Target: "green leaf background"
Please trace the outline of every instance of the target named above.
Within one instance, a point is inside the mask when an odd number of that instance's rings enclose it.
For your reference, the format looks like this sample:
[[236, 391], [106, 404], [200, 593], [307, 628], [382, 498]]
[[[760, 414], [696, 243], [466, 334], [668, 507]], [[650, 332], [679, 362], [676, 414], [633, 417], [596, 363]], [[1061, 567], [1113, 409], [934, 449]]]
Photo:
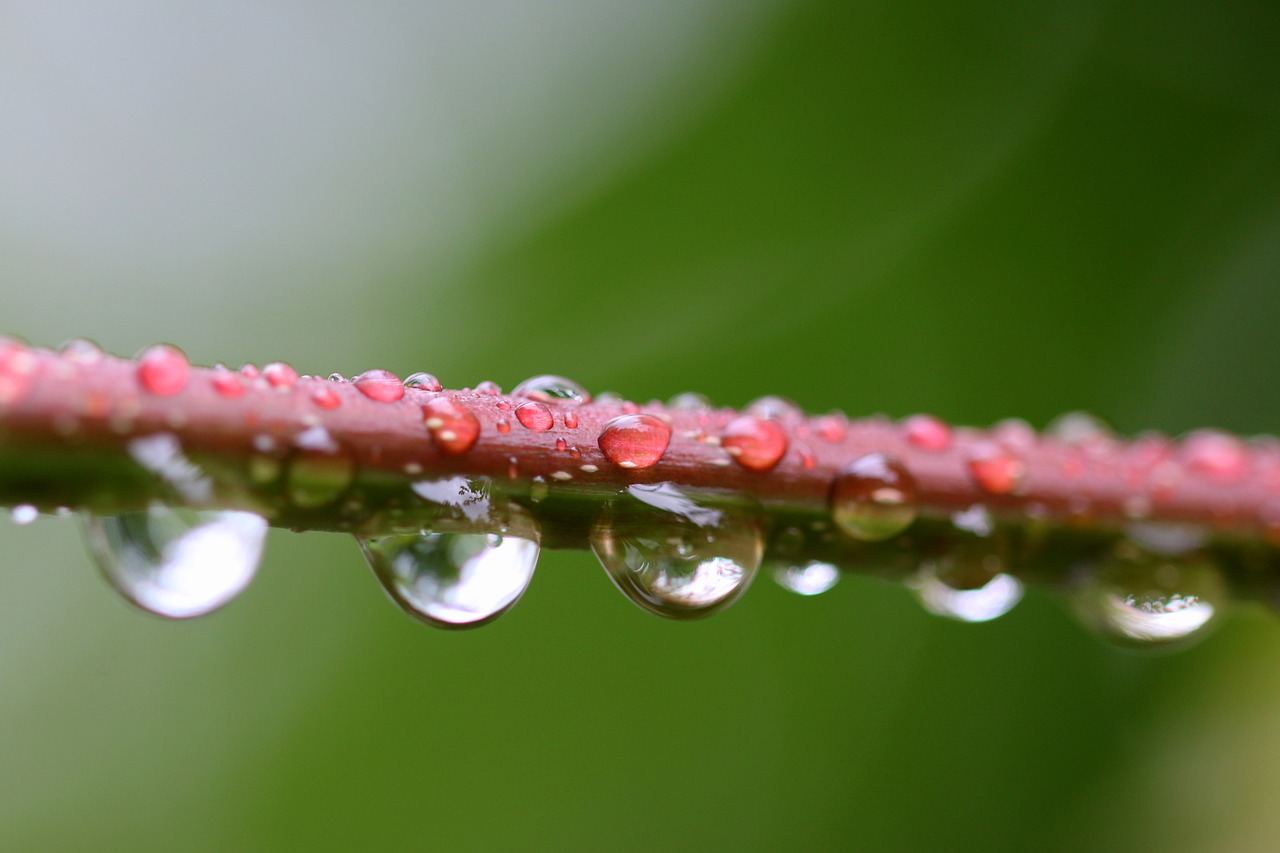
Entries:
[[[554, 371], [641, 400], [697, 389], [728, 406], [774, 392], [815, 411], [933, 413], [965, 424], [1089, 409], [1127, 432], [1217, 426], [1248, 434], [1277, 430], [1280, 369], [1280, 13], [1267, 2], [1068, 3], [614, 2], [222, 5], [195, 12], [152, 2], [127, 11], [16, 3], [0, 19], [0, 326], [42, 345], [87, 335], [116, 353], [171, 339], [200, 363], [287, 360], [304, 373], [431, 370], [453, 387]], [[93, 574], [70, 521], [0, 528], [0, 847], [25, 850], [492, 849], [1269, 850], [1280, 828], [1280, 628], [1262, 608], [1243, 608], [1204, 644], [1178, 654], [1142, 657], [1092, 639], [1054, 596], [1038, 593], [993, 624], [959, 626], [925, 615], [906, 590], [852, 577], [812, 601], [760, 581], [731, 611], [698, 624], [663, 623], [626, 602], [586, 552], [545, 553], [530, 591], [513, 612], [475, 633], [437, 633], [399, 614], [382, 596], [349, 538], [274, 531], [259, 581], [227, 610], [193, 623], [169, 624], [129, 609]]]

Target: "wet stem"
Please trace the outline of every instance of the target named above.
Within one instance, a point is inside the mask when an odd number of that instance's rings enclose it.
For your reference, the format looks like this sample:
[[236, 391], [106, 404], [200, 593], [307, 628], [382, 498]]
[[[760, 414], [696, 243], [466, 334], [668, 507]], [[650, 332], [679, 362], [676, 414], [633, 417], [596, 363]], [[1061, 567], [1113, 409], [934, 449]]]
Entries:
[[[733, 551], [740, 592], [762, 558], [783, 585], [802, 594], [831, 586], [839, 569], [909, 582], [931, 609], [974, 620], [1020, 595], [1022, 583], [1078, 588], [1081, 573], [1115, 575], [1119, 613], [1195, 622], [1185, 602], [1230, 593], [1235, 598], [1270, 599], [1276, 574], [1274, 543], [1280, 534], [1280, 447], [1273, 439], [1245, 441], [1216, 431], [1198, 431], [1175, 441], [1154, 433], [1123, 441], [1086, 416], [1066, 416], [1044, 435], [1016, 420], [985, 429], [954, 428], [933, 417], [851, 420], [838, 412], [810, 417], [782, 398], [764, 397], [740, 411], [714, 407], [695, 394], [641, 404], [613, 397], [596, 399], [560, 377], [537, 377], [506, 394], [488, 381], [472, 389], [446, 390], [428, 373], [402, 380], [383, 370], [348, 379], [301, 377], [287, 365], [193, 368], [176, 347], [154, 346], [131, 360], [112, 357], [79, 340], [56, 352], [0, 340], [0, 499], [23, 516], [69, 508], [101, 517], [126, 517], [162, 506], [235, 512], [294, 530], [345, 530], [369, 541], [462, 525], [450, 535], [477, 535], [518, 518], [525, 537], [551, 548], [594, 548], [621, 588], [646, 609], [672, 616], [702, 615], [704, 604], [691, 590], [735, 585], [700, 571], [720, 551]], [[424, 588], [414, 565], [458, 573], [467, 567], [439, 556], [447, 543], [416, 544], [406, 565], [403, 549], [365, 548], [386, 556], [382, 580], [401, 605]], [[698, 557], [686, 572], [671, 554], [649, 553], [627, 563], [636, 541], [664, 541], [633, 528], [647, 524]], [[637, 574], [620, 577], [610, 559]]]

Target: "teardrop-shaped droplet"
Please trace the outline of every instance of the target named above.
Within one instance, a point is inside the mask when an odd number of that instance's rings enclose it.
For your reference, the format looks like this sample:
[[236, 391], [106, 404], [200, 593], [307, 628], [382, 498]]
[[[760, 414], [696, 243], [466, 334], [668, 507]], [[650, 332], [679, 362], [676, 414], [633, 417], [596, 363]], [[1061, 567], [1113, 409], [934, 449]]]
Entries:
[[1228, 599], [1226, 583], [1215, 565], [1203, 557], [1193, 556], [1178, 557], [1143, 553], [1123, 553], [1105, 558], [1088, 568], [1086, 578], [1076, 597], [1077, 609], [1084, 622], [1110, 641], [1135, 648], [1157, 648], [1180, 644], [1203, 635], [1222, 611]]
[[772, 569], [773, 578], [778, 585], [794, 593], [804, 596], [814, 596], [827, 592], [838, 582], [840, 573], [834, 565], [819, 561], [810, 561], [800, 565], [785, 563], [775, 564]]
[[592, 397], [581, 385], [564, 377], [552, 375], [535, 376], [518, 384], [512, 391], [512, 396], [521, 396], [544, 402], [562, 402], [589, 403]]
[[662, 458], [670, 442], [671, 429], [668, 424], [656, 416], [645, 414], [620, 415], [609, 421], [602, 430], [597, 442], [601, 451], [609, 462], [620, 467], [633, 469], [651, 467]]
[[841, 529], [854, 538], [865, 541], [880, 541], [899, 534], [913, 522], [918, 511], [915, 480], [907, 469], [898, 460], [880, 453], [870, 453], [852, 461], [833, 482], [830, 496], [833, 519]]
[[111, 584], [130, 601], [149, 612], [174, 620], [204, 615], [227, 604], [249, 585], [257, 570], [268, 526], [264, 518], [247, 512], [174, 508], [156, 504], [146, 510], [113, 516], [84, 516], [84, 531], [89, 553]]
[[391, 599], [409, 614], [434, 627], [454, 629], [477, 627], [491, 621], [513, 606], [527, 588], [533, 576], [539, 552], [539, 531], [533, 518], [515, 506], [508, 507], [503, 522], [486, 531], [473, 524], [444, 520], [434, 530], [364, 538], [358, 540], [373, 572]]
[[728, 607], [744, 593], [760, 566], [763, 540], [755, 522], [743, 508], [722, 507], [703, 496], [696, 496], [669, 483], [634, 485], [606, 505], [590, 536], [591, 547], [617, 587], [640, 608], [667, 618], [684, 619], [701, 617]]

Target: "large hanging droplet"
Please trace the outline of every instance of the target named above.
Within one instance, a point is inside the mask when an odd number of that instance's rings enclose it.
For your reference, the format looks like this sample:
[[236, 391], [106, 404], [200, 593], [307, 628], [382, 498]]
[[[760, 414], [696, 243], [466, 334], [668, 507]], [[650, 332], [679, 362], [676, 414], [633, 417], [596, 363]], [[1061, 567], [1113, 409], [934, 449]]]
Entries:
[[830, 497], [833, 519], [841, 529], [854, 538], [865, 541], [879, 541], [890, 538], [902, 532], [913, 522], [917, 514], [916, 483], [910, 473], [898, 460], [880, 453], [871, 453], [860, 457], [849, 464], [833, 482]]
[[1203, 636], [1222, 611], [1228, 598], [1226, 583], [1216, 566], [1204, 558], [1195, 556], [1179, 557], [1142, 553], [1135, 550], [1109, 557], [1090, 567], [1085, 581], [1076, 596], [1077, 610], [1083, 621], [1107, 640], [1135, 648], [1158, 648], [1181, 644]]
[[512, 396], [525, 397], [543, 402], [562, 402], [585, 403], [591, 402], [591, 395], [579, 384], [564, 377], [552, 375], [543, 375], [531, 378], [520, 383], [513, 389]]
[[434, 627], [453, 629], [477, 627], [492, 621], [515, 604], [531, 582], [539, 551], [539, 531], [533, 518], [516, 506], [507, 507], [502, 522], [485, 531], [478, 525], [443, 519], [434, 530], [357, 539], [374, 574], [391, 599], [409, 614]]
[[144, 511], [99, 517], [85, 514], [83, 528], [89, 552], [109, 582], [132, 603], [149, 612], [172, 619], [183, 619], [204, 615], [227, 604], [246, 588], [256, 573], [268, 526], [262, 517], [246, 512], [172, 508], [157, 504]]
[[682, 491], [671, 483], [633, 485], [617, 498], [607, 504], [590, 535], [590, 546], [618, 588], [642, 609], [667, 618], [684, 619], [702, 617], [728, 607], [742, 595], [758, 571], [762, 554], [762, 537], [754, 520], [741, 508], [720, 507], [707, 498]]

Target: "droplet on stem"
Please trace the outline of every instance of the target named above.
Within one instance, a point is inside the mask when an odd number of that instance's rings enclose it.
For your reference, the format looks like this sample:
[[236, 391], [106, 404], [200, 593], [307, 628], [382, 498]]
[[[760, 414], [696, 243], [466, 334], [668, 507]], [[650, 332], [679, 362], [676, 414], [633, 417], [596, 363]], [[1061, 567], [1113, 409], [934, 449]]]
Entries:
[[671, 427], [658, 417], [646, 414], [620, 415], [607, 423], [598, 438], [598, 446], [608, 461], [620, 467], [634, 469], [651, 467], [661, 459], [669, 444], [671, 436]]
[[832, 516], [837, 525], [849, 535], [862, 541], [878, 541], [890, 538], [902, 532], [913, 522], [918, 511], [915, 480], [901, 462], [884, 454], [872, 453], [860, 457], [849, 464], [833, 482], [830, 494]]
[[139, 382], [143, 389], [152, 394], [159, 396], [171, 396], [180, 392], [185, 388], [188, 381], [190, 366], [185, 354], [174, 347], [162, 344], [150, 347], [142, 352], [137, 358], [137, 374]]
[[403, 398], [405, 394], [405, 386], [396, 375], [388, 371], [375, 369], [363, 373], [351, 380], [358, 390], [370, 399], [379, 402], [395, 402]]
[[720, 441], [722, 448], [743, 468], [757, 472], [769, 471], [777, 465], [785, 454], [788, 444], [785, 432], [775, 421], [750, 415], [742, 415], [729, 422], [722, 431]]
[[591, 402], [591, 395], [579, 384], [562, 376], [550, 375], [542, 375], [531, 378], [520, 383], [513, 389], [512, 396], [521, 396], [547, 403], [563, 402], [586, 403]]

